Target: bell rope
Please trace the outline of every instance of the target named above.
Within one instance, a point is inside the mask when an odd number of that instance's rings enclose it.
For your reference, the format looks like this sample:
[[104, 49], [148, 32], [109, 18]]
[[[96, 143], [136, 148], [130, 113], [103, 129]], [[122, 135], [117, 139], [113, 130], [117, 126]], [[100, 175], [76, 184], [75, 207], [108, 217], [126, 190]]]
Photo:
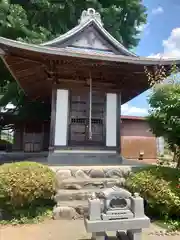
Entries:
[[89, 138], [91, 141], [92, 137], [92, 82], [91, 71], [89, 74]]

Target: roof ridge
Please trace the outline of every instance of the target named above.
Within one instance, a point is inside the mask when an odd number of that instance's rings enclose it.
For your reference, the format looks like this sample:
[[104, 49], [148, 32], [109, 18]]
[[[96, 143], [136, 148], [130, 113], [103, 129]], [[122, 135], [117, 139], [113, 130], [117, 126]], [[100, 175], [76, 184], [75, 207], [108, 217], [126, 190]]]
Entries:
[[[100, 14], [93, 9], [94, 8], [90, 8], [86, 11], [84, 10], [79, 21], [79, 22], [80, 23], [70, 30], [56, 38], [41, 44], [39, 45], [44, 46], [46, 46], [58, 43], [62, 43], [69, 38], [81, 31], [86, 27], [91, 24], [95, 24], [96, 25], [98, 29], [111, 43], [118, 51], [121, 51], [126, 55], [134, 57], [138, 57], [137, 55], [131, 52], [131, 51], [124, 47], [122, 43], [121, 43], [116, 39], [103, 27], [103, 23], [102, 23]], [[92, 13], [89, 12], [92, 11]]]

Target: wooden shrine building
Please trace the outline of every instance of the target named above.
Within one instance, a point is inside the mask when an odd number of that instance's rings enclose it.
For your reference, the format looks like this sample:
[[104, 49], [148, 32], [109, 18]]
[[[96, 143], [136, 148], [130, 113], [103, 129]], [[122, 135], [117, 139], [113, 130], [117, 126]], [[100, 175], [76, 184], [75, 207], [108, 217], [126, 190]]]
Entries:
[[[78, 25], [66, 33], [52, 40], [39, 45], [29, 44], [0, 37], [0, 54], [7, 67], [29, 99], [39, 99], [42, 101], [51, 103], [51, 112], [49, 128], [46, 127], [46, 134], [41, 134], [41, 142], [46, 142], [46, 146], [49, 147], [49, 161], [53, 162], [55, 158], [61, 165], [61, 159], [57, 156], [68, 154], [73, 152], [78, 154], [85, 153], [115, 154], [120, 155], [121, 151], [120, 134], [121, 136], [120, 113], [121, 105], [142, 93], [149, 88], [147, 77], [144, 70], [145, 65], [149, 70], [153, 70], [155, 66], [163, 65], [167, 71], [172, 63], [172, 61], [165, 60], [158, 60], [140, 57], [131, 52], [115, 39], [104, 29], [100, 14], [93, 9], [89, 9], [83, 12]], [[39, 151], [43, 150], [42, 147], [36, 147]]]

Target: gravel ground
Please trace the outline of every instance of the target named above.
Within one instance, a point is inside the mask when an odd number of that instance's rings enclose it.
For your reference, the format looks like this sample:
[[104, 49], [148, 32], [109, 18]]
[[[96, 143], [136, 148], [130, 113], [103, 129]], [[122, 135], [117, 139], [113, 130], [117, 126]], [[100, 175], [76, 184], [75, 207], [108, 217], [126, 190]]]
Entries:
[[[82, 220], [69, 221], [63, 220], [48, 220], [44, 222], [43, 223], [31, 225], [15, 226], [0, 226], [0, 240], [11, 240], [9, 239], [18, 240], [72, 240], [87, 240], [91, 238], [91, 235], [86, 233], [86, 231], [84, 227], [84, 224]], [[160, 233], [159, 233], [162, 229], [154, 225], [151, 225], [150, 229], [144, 230], [142, 240], [178, 240], [180, 239], [180, 235], [172, 236], [167, 236]]]

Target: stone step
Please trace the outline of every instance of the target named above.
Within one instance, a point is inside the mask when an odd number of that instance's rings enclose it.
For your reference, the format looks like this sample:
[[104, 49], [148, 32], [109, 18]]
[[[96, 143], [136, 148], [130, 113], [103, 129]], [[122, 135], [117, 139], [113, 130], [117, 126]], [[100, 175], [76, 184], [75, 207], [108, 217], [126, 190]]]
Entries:
[[[56, 194], [54, 199], [55, 199], [56, 202], [66, 201], [79, 200], [87, 200], [90, 196], [91, 198], [92, 193], [96, 193], [97, 195], [101, 193], [102, 189], [96, 188], [92, 188], [94, 189], [88, 189], [72, 190], [63, 190], [65, 189], [58, 190], [57, 194]], [[104, 188], [103, 190], [105, 190]]]
[[96, 166], [101, 165], [121, 165], [122, 163], [122, 158], [121, 156], [117, 154], [93, 153], [83, 153], [85, 154], [77, 153], [70, 152], [68, 153], [57, 153], [49, 154], [48, 159], [48, 161], [49, 165], [54, 166], [52, 165], [65, 166], [78, 166], [87, 165], [85, 166], [92, 165]]
[[125, 179], [123, 178], [91, 178], [87, 179], [81, 178], [83, 179], [75, 178], [71, 177], [71, 178], [60, 180], [62, 179], [57, 180], [57, 188], [60, 189], [79, 190], [83, 188], [84, 189], [92, 188], [90, 189], [98, 188], [102, 189], [103, 188], [107, 188], [111, 187], [116, 186], [120, 187], [124, 185], [125, 181]]
[[80, 206], [87, 207], [88, 205], [88, 201], [86, 200], [75, 200], [73, 201], [61, 201], [57, 203], [57, 206], [65, 206], [74, 207], [74, 208], [78, 206]]
[[58, 152], [60, 153], [55, 152], [57, 153], [50, 153], [48, 156], [48, 165], [53, 166], [64, 166], [62, 167], [80, 166], [123, 166], [121, 165], [134, 167], [141, 166], [145, 166], [148, 164], [147, 163], [137, 160], [131, 160], [125, 159], [121, 156], [118, 154], [110, 153], [112, 154], [104, 153], [76, 153], [72, 152], [66, 153]]
[[67, 207], [74, 208], [77, 213], [82, 216], [85, 215], [83, 214], [88, 212], [88, 201], [86, 200], [75, 200], [73, 201], [61, 201], [57, 203], [57, 207]]
[[54, 207], [53, 212], [53, 219], [57, 220], [64, 219], [68, 220], [77, 219], [81, 219], [86, 215], [88, 214], [88, 201], [86, 200], [76, 200], [72, 201], [62, 201], [58, 202], [56, 206]]

